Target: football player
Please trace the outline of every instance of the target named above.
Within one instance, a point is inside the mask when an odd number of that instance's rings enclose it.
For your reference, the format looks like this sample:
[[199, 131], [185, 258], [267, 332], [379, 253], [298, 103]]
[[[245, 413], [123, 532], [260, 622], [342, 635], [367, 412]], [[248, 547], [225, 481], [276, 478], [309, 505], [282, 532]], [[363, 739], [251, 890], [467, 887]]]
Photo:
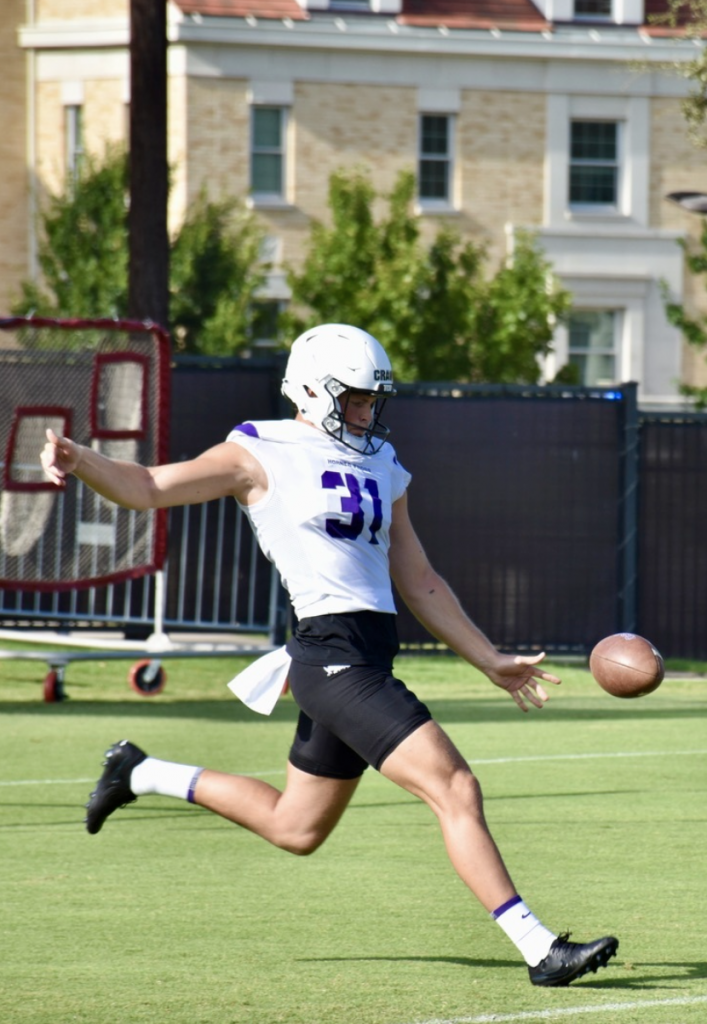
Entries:
[[523, 712], [548, 700], [542, 684], [560, 681], [541, 667], [544, 656], [500, 654], [465, 612], [447, 583], [432, 567], [410, 521], [407, 498], [410, 475], [398, 461], [382, 419], [385, 403], [395, 395], [391, 363], [379, 342], [365, 331], [348, 325], [326, 324], [305, 332], [293, 343], [281, 389], [295, 406], [294, 419], [241, 423], [224, 441], [190, 461], [150, 467], [110, 459], [49, 431], [41, 459], [47, 475], [60, 487], [71, 473], [109, 500], [132, 509], [162, 508], [233, 496], [245, 512], [265, 555], [275, 563], [292, 602], [297, 623], [285, 649], [268, 654], [233, 682], [233, 689], [257, 710], [270, 710], [287, 680], [300, 711], [282, 792], [263, 780], [158, 760], [125, 739], [108, 749], [103, 772], [87, 806], [87, 830], [95, 835], [113, 811], [149, 793], [185, 799], [216, 813], [292, 853], [312, 854], [335, 828], [368, 765], [428, 804], [438, 819], [448, 855], [457, 873], [524, 956], [533, 985], [560, 986], [605, 965], [619, 945], [612, 936], [581, 945], [544, 927], [518, 894], [485, 821], [480, 784], [465, 760], [425, 706], [392, 672], [398, 645], [392, 579], [401, 598], [431, 634], [505, 690]]

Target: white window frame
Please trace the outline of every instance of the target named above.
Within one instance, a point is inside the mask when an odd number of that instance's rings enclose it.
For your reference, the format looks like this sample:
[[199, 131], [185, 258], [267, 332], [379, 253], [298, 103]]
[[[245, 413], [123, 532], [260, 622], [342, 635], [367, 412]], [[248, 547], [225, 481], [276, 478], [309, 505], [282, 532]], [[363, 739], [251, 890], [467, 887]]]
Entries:
[[[261, 306], [268, 305], [272, 306], [274, 311], [277, 315], [281, 314], [287, 306], [287, 300], [277, 296], [273, 297], [265, 294], [260, 294], [255, 297], [254, 303]], [[280, 347], [280, 339], [276, 336], [267, 336], [253, 337], [252, 343], [252, 347], [258, 350], [273, 349]]]
[[573, 313], [610, 313], [612, 318], [612, 343], [610, 348], [604, 349], [587, 349], [573, 348], [571, 341], [571, 333], [570, 324], [566, 326], [567, 336], [567, 363], [571, 362], [572, 355], [610, 355], [613, 362], [613, 375], [611, 379], [595, 381], [588, 383], [581, 379], [579, 384], [590, 387], [608, 387], [623, 383], [621, 354], [622, 350], [624, 310], [614, 307], [597, 307], [577, 306], [570, 313], [570, 318]]
[[613, 22], [614, 18], [614, 4], [613, 0], [609, 0], [609, 10], [605, 13], [577, 12], [578, 0], [574, 0], [573, 9], [573, 16], [574, 20], [578, 20], [596, 22], [602, 23]]
[[287, 273], [282, 265], [283, 243], [281, 236], [271, 235], [265, 235], [262, 241], [259, 253], [259, 261], [268, 265], [265, 281], [255, 296], [258, 301], [269, 302], [277, 302], [282, 310], [291, 302], [291, 291], [287, 279]]
[[81, 169], [81, 164], [85, 155], [85, 150], [83, 142], [83, 120], [84, 106], [77, 104], [69, 104], [64, 107], [65, 133], [65, 161], [67, 178], [72, 181], [77, 178]]
[[625, 24], [634, 26], [643, 24], [645, 19], [644, 0], [612, 0], [611, 16], [593, 18], [587, 15], [576, 16], [575, 11], [575, 0], [537, 0], [537, 6], [548, 21], [570, 23], [574, 21], [584, 22], [593, 20], [605, 24], [610, 23], [620, 25]]
[[329, 0], [328, 5], [328, 9], [333, 11], [342, 12], [371, 13], [371, 7], [370, 0]]
[[67, 80], [62, 83], [61, 90], [61, 102], [63, 110], [64, 152], [64, 163], [66, 176], [68, 181], [74, 180], [80, 170], [81, 162], [85, 154], [84, 135], [84, 89], [83, 82], [79, 80]]
[[[646, 97], [568, 95], [557, 92], [548, 96], [547, 107], [546, 165], [543, 220], [546, 227], [566, 226], [570, 223], [611, 222], [622, 220], [636, 227], [649, 228], [650, 106]], [[569, 204], [569, 181], [571, 121], [605, 120], [620, 122], [620, 165], [617, 203], [614, 207], [594, 204]]]
[[[442, 211], [447, 212], [454, 208], [455, 150], [455, 140], [456, 118], [454, 114], [438, 111], [420, 111], [418, 115], [418, 195], [417, 200], [420, 210], [424, 212]], [[422, 161], [444, 163], [447, 170], [447, 195], [443, 198], [428, 197], [422, 196], [420, 189], [421, 181], [420, 168]], [[426, 117], [444, 118], [447, 123], [447, 152], [443, 155], [423, 153], [423, 122]]]
[[402, 0], [353, 0], [349, 3], [345, 0], [297, 0], [301, 8], [308, 11], [327, 10], [353, 10], [357, 12], [368, 10], [372, 13], [394, 15], [401, 13], [402, 9]]
[[[625, 162], [623, 158], [623, 124], [619, 120], [603, 118], [578, 118], [572, 117], [569, 127], [568, 178], [567, 205], [569, 209], [582, 213], [615, 214], [621, 211], [622, 205], [622, 191], [624, 167]], [[573, 158], [571, 149], [572, 145], [572, 129], [575, 124], [593, 124], [610, 124], [615, 127], [616, 143], [616, 152], [614, 161], [611, 165], [615, 170], [615, 182], [614, 201], [610, 203], [578, 202], [572, 199], [570, 194], [571, 170], [573, 166], [587, 166], [598, 165], [600, 161]], [[609, 160], [601, 161], [602, 166], [609, 166]]]
[[[573, 295], [573, 309], [580, 311], [611, 311], [615, 313], [615, 362], [616, 384], [637, 380], [641, 394], [646, 382], [646, 332], [656, 303], [660, 303], [659, 290], [648, 279], [641, 277], [621, 278], [597, 273], [593, 275], [560, 274], [561, 283]], [[555, 328], [552, 352], [541, 361], [543, 381], [551, 381], [560, 369], [570, 361], [569, 331], [567, 323], [562, 323]]]
[[[287, 187], [287, 150], [288, 108], [280, 103], [256, 103], [251, 105], [249, 158], [250, 162], [250, 194], [252, 201], [255, 205], [282, 205], [286, 203]], [[278, 110], [280, 117], [280, 138], [278, 147], [271, 147], [268, 151], [272, 155], [280, 156], [280, 176], [281, 186], [278, 192], [257, 190], [253, 178], [253, 160], [256, 155], [255, 136], [255, 124], [257, 112], [265, 110]]]

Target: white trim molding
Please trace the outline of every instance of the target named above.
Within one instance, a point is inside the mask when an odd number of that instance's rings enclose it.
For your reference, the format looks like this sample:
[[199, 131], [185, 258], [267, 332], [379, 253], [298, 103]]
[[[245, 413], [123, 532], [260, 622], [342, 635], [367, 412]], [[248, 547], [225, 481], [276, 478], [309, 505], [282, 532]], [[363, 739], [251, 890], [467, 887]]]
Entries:
[[[622, 379], [638, 381], [639, 397], [643, 401], [675, 403], [681, 372], [682, 342], [680, 332], [667, 322], [662, 291], [665, 284], [671, 297], [679, 301], [683, 293], [684, 260], [678, 232], [651, 230], [621, 231], [618, 227], [614, 230], [583, 231], [573, 226], [564, 229], [544, 228], [535, 231], [537, 239], [558, 278], [573, 295], [576, 308], [614, 309], [623, 312], [623, 327], [619, 356]], [[549, 380], [566, 359], [567, 342], [558, 328], [555, 358], [544, 367]]]

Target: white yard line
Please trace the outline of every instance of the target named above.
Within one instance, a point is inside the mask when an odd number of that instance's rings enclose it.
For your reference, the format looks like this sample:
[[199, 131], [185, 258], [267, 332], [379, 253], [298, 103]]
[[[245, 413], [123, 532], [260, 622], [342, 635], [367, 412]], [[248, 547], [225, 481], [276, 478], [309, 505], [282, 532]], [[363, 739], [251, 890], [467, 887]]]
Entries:
[[[555, 1021], [580, 1015], [598, 1015], [655, 1008], [686, 1007], [707, 1003], [707, 996], [702, 996], [610, 1003], [511, 1013], [496, 1013], [450, 1018], [437, 1018], [406, 1023], [411, 1024], [516, 1024], [516, 1022]], [[707, 755], [707, 749], [672, 751], [627, 751], [557, 755], [537, 755], [521, 757], [509, 757], [486, 759], [477, 759], [472, 763], [485, 765], [594, 759], [699, 756]], [[0, 787], [90, 784], [94, 778], [0, 780]], [[255, 777], [284, 774], [284, 769], [272, 769], [266, 771], [242, 773]]]
[[645, 1000], [586, 1006], [579, 1006], [562, 1008], [499, 1014], [494, 1013], [488, 1014], [440, 1019], [436, 1018], [423, 1021], [410, 1022], [410, 1024], [516, 1024], [516, 1022], [553, 1021], [581, 1015], [613, 1013], [655, 1008], [684, 1007], [707, 1003], [707, 996], [697, 996], [693, 997], [681, 997], [658, 1000]]
[[[36, 779], [14, 780], [0, 780], [0, 787], [32, 786], [67, 785], [90, 784], [95, 782], [100, 773], [100, 765], [95, 775], [89, 778], [59, 779]], [[275, 769], [258, 772], [243, 772], [237, 773], [250, 777], [261, 777], [279, 775], [284, 775], [287, 771], [284, 769]]]
[[528, 762], [570, 761], [574, 760], [624, 758], [693, 756], [707, 754], [707, 749], [697, 749], [695, 750], [657, 751], [614, 752], [607, 753], [603, 752], [553, 755], [538, 755], [485, 759], [473, 759], [468, 762], [475, 765], [510, 764]]
[[[628, 751], [549, 755], [537, 755], [517, 757], [508, 757], [485, 759], [473, 759], [469, 763], [475, 765], [513, 764], [529, 762], [544, 762], [595, 759], [662, 757], [698, 756], [707, 755], [707, 749], [659, 751]], [[0, 786], [59, 785], [82, 784], [94, 782], [97, 776], [89, 778], [59, 779], [0, 780]], [[242, 771], [238, 774], [254, 777], [261, 777], [285, 774], [285, 768], [251, 772]]]

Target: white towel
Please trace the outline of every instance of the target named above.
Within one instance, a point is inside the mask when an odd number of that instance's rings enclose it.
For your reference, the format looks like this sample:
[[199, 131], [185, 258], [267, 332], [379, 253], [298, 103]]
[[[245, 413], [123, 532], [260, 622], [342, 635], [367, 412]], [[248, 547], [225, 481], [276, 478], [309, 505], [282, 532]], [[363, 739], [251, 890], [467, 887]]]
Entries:
[[259, 658], [232, 679], [227, 685], [235, 695], [252, 710], [265, 715], [270, 715], [284, 688], [292, 659], [283, 646]]

